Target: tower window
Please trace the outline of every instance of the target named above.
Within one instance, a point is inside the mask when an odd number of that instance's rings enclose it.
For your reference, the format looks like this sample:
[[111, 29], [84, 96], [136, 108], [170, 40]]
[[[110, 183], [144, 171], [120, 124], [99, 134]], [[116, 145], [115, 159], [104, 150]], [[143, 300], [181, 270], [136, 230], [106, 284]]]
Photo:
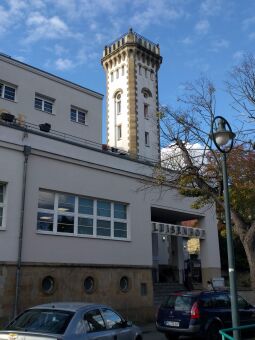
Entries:
[[152, 71], [151, 70], [150, 75], [151, 80], [154, 80], [154, 72]]
[[115, 80], [114, 79], [114, 76], [112, 71], [111, 73], [111, 81]]
[[149, 110], [149, 105], [148, 104], [144, 104], [144, 118], [148, 119], [148, 115], [149, 113], [148, 110], [149, 112], [148, 108]]
[[123, 126], [119, 125], [117, 127], [117, 139], [120, 140], [121, 140], [122, 136], [122, 127]]
[[120, 78], [119, 77], [119, 70], [117, 68], [116, 73], [116, 79]]
[[124, 74], [124, 64], [122, 67], [122, 77]]
[[148, 146], [149, 146], [149, 132], [145, 132], [145, 145]]
[[116, 112], [118, 114], [122, 113], [121, 112], [121, 93], [117, 93], [115, 98]]
[[148, 72], [146, 68], [145, 70], [145, 75], [146, 79], [148, 75]]
[[143, 74], [142, 73], [142, 67], [143, 66], [139, 65], [139, 75]]

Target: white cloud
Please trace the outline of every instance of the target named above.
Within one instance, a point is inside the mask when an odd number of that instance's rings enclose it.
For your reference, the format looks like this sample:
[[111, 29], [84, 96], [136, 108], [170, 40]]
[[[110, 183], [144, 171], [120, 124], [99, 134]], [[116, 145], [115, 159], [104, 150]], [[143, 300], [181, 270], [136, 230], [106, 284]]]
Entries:
[[26, 58], [25, 60], [25, 57], [21, 56], [13, 56], [13, 58], [22, 62], [25, 62]]
[[190, 68], [198, 71], [203, 73], [207, 73], [209, 71], [210, 67], [210, 65], [201, 58], [193, 58], [185, 62], [185, 65]]
[[212, 48], [210, 50], [214, 52], [217, 52], [223, 49], [225, 49], [229, 47], [229, 41], [228, 41], [224, 39], [220, 39], [215, 41], [212, 43]]
[[55, 44], [54, 47], [54, 51], [57, 56], [62, 56], [62, 55], [67, 53], [68, 51], [68, 49], [58, 44]]
[[193, 43], [193, 39], [189, 37], [187, 37], [185, 38], [181, 41], [184, 45], [191, 45]]
[[145, 6], [141, 6], [130, 19], [130, 24], [135, 27], [137, 27], [140, 31], [151, 25], [156, 24], [160, 24], [166, 21], [173, 21], [180, 18], [186, 16], [180, 5], [179, 7], [173, 3], [168, 1], [162, 0], [150, 1], [145, 2]]
[[26, 8], [27, 4], [25, 1], [19, 0], [9, 0], [8, 4], [8, 8], [0, 5], [0, 15], [1, 21], [0, 30], [0, 34], [5, 32], [9, 27], [13, 27], [23, 16], [23, 10]]
[[[181, 169], [185, 166], [183, 155], [179, 147], [174, 144], [170, 144], [170, 145], [166, 147], [161, 149], [161, 155], [162, 163], [164, 166], [173, 170], [177, 170], [177, 171]], [[204, 148], [201, 144], [197, 143], [194, 144], [186, 143], [186, 147], [192, 159], [193, 164], [197, 166], [201, 165], [201, 164], [204, 160]]]
[[70, 59], [66, 58], [64, 59], [60, 58], [56, 60], [55, 64], [57, 69], [63, 71], [69, 70], [70, 69], [76, 66], [75, 65]]
[[242, 59], [245, 54], [245, 52], [240, 50], [241, 51], [236, 51], [233, 55], [233, 59], [237, 62], [238, 62]]
[[254, 40], [255, 38], [255, 32], [253, 32], [249, 34], [249, 39]]
[[203, 35], [207, 34], [210, 27], [210, 24], [208, 20], [200, 20], [195, 26], [195, 31], [199, 34]]
[[208, 16], [213, 16], [219, 13], [222, 7], [222, 1], [220, 0], [205, 0], [204, 2], [203, 0], [200, 6], [200, 9], [202, 13]]
[[50, 18], [46, 17], [42, 15], [38, 12], [33, 12], [35, 13], [31, 13], [30, 17], [27, 19], [26, 24], [28, 28], [28, 34], [25, 40], [26, 43], [30, 43], [35, 42], [42, 39], [53, 39], [64, 38], [73, 36], [65, 22], [58, 17], [59, 16], [54, 16]]
[[250, 17], [243, 20], [242, 25], [243, 29], [245, 29], [245, 30], [249, 28], [251, 27], [249, 26], [254, 26], [255, 24], [255, 16], [251, 17]]

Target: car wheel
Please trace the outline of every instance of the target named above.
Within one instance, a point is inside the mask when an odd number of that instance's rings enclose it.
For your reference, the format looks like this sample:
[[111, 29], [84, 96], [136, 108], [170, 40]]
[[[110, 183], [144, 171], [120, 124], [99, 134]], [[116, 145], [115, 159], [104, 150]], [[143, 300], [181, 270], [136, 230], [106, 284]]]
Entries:
[[178, 335], [165, 333], [165, 335], [166, 339], [171, 340], [178, 340], [179, 338], [179, 336]]
[[206, 338], [206, 340], [221, 340], [221, 336], [219, 332], [219, 331], [221, 328], [220, 324], [218, 323], [214, 323], [210, 325], [207, 331]]

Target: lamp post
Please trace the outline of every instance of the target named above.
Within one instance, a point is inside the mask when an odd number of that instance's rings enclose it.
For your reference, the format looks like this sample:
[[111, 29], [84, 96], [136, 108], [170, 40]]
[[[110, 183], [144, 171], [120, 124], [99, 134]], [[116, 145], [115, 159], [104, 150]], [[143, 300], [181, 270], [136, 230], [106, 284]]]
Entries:
[[[233, 241], [231, 221], [229, 200], [228, 179], [226, 160], [227, 159], [226, 155], [230, 152], [233, 146], [235, 135], [232, 131], [230, 126], [226, 119], [220, 116], [217, 116], [213, 119], [211, 133], [210, 137], [213, 139], [214, 143], [217, 148], [222, 154], [222, 168], [223, 180], [224, 194], [225, 216], [227, 239], [228, 266], [229, 276], [230, 290], [231, 304], [232, 324], [234, 328], [239, 326], [239, 319], [237, 297], [236, 275], [235, 270], [235, 263], [233, 247]], [[240, 339], [238, 331], [234, 331], [234, 339], [239, 340]]]

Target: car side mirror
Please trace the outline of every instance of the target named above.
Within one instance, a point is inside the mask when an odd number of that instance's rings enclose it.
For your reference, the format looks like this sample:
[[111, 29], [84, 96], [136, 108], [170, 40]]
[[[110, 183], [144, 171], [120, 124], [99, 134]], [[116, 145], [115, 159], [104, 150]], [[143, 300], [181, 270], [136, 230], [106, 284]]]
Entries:
[[133, 325], [131, 321], [125, 320], [122, 321], [122, 326], [123, 328], [130, 327]]

